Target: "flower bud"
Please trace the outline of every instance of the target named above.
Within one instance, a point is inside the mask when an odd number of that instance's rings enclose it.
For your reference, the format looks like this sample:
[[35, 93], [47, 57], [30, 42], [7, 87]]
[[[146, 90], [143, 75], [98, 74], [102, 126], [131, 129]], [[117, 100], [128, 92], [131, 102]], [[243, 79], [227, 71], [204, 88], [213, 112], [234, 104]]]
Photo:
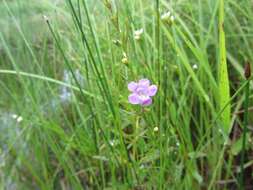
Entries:
[[251, 76], [251, 66], [249, 62], [247, 62], [244, 69], [244, 75], [246, 79], [249, 79]]
[[129, 61], [128, 60], [127, 54], [124, 52], [123, 53], [123, 57], [121, 61], [123, 64], [128, 64]]

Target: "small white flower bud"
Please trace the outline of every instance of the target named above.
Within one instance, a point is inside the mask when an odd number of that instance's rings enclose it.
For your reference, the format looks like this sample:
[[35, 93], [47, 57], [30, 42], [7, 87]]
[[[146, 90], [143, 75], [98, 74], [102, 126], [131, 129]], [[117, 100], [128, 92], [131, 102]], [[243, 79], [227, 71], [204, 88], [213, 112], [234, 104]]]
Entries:
[[194, 70], [197, 70], [198, 69], [198, 65], [196, 64], [194, 64], [193, 67]]
[[170, 18], [171, 14], [169, 11], [165, 13], [161, 16], [161, 20], [164, 21], [168, 20]]
[[123, 64], [128, 64], [128, 58], [126, 53], [124, 51], [123, 53], [123, 57], [121, 61]]
[[143, 35], [144, 30], [142, 27], [141, 29], [134, 31], [134, 39], [136, 40], [140, 40], [142, 33]]
[[44, 19], [47, 23], [49, 20], [48, 16], [44, 15], [43, 16]]
[[164, 13], [161, 17], [161, 20], [164, 22], [173, 23], [175, 19], [175, 17], [170, 13], [172, 12], [167, 11], [169, 12]]
[[14, 114], [12, 116], [13, 119], [17, 119], [18, 117], [18, 115]]
[[157, 127], [156, 126], [153, 130], [155, 131], [153, 132], [156, 132], [160, 129]]
[[23, 121], [23, 119], [20, 115], [17, 119], [18, 124], [19, 123]]

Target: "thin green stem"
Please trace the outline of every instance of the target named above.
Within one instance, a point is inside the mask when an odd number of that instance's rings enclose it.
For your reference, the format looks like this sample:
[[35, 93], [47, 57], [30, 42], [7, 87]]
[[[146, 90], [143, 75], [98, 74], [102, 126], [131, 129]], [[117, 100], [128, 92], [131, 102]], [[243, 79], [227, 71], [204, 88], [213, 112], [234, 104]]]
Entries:
[[249, 101], [249, 97], [250, 83], [248, 80], [247, 83], [245, 87], [245, 92], [244, 109], [244, 115], [243, 120], [244, 118], [243, 125], [243, 131], [242, 148], [242, 152], [240, 162], [240, 169], [241, 167], [240, 176], [240, 180], [239, 182], [240, 186], [240, 190], [243, 190], [244, 188], [244, 163], [245, 159], [246, 143], [246, 138], [248, 122], [248, 115]]

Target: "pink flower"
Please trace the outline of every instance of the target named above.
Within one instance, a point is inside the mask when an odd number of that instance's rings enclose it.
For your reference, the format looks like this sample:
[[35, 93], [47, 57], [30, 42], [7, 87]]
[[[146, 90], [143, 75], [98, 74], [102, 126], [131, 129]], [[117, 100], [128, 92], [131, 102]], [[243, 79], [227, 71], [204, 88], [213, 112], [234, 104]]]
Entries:
[[142, 106], [147, 106], [151, 104], [152, 104], [152, 99], [151, 97], [155, 95], [157, 93], [157, 89], [158, 89], [156, 85], [150, 85], [150, 81], [147, 79], [142, 79], [137, 82], [130, 82], [128, 85], [128, 89], [131, 93], [128, 98], [128, 101], [132, 104], [136, 105], [138, 104]]

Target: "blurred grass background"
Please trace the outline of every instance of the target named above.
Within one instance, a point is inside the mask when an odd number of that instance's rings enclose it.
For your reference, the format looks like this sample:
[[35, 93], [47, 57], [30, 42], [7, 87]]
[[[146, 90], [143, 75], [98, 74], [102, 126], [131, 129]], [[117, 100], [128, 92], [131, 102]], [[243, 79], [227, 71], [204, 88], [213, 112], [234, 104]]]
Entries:
[[[242, 115], [244, 98], [242, 90], [238, 91], [245, 81], [243, 68], [246, 60], [253, 62], [253, 5], [251, 0], [238, 1], [234, 0], [225, 1], [225, 19], [224, 28], [226, 36], [226, 48], [231, 98], [235, 94], [231, 102], [232, 114], [230, 115], [229, 134], [225, 132], [225, 127], [220, 120], [219, 98], [223, 95], [218, 92], [219, 53], [220, 49], [218, 24], [219, 0], [162, 0], [158, 1], [148, 0], [123, 0], [119, 1], [107, 0], [2, 0], [0, 4], [0, 177], [0, 189], [160, 189], [238, 189], [238, 169], [241, 150], [241, 128], [243, 120]], [[140, 107], [130, 105], [127, 101], [128, 92], [127, 83], [142, 78], [149, 78], [152, 82], [159, 85], [159, 93], [154, 99], [154, 103], [142, 113]], [[249, 112], [249, 132], [247, 136], [247, 152], [245, 164], [245, 189], [251, 189], [252, 179], [252, 112]], [[171, 23], [160, 21], [159, 17], [168, 11], [175, 16], [175, 21]], [[134, 30], [145, 29], [139, 41], [134, 39]], [[229, 136], [229, 141], [225, 147], [224, 142]], [[250, 93], [250, 104], [252, 107], [252, 97]], [[127, 58], [127, 62], [122, 62], [122, 58]], [[22, 122], [15, 116], [22, 117]], [[158, 126], [158, 132], [153, 129]]]

